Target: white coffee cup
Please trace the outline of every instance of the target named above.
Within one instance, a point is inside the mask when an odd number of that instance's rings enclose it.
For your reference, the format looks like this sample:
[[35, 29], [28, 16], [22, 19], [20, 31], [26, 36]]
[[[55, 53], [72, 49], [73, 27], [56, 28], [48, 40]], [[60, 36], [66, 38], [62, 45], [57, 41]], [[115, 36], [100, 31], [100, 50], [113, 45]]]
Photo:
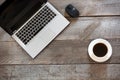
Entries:
[[92, 41], [91, 42], [88, 47], [88, 53], [91, 59], [97, 62], [104, 62], [108, 60], [108, 58], [109, 60], [112, 54], [112, 46], [111, 45], [107, 40], [103, 39], [96, 39]]

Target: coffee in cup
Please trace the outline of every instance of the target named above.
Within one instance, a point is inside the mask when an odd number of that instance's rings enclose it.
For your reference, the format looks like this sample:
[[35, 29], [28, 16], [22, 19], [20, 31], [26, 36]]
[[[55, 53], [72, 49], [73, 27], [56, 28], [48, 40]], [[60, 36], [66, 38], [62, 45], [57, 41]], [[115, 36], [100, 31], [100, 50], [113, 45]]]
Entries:
[[106, 61], [111, 57], [112, 53], [112, 46], [111, 45], [107, 40], [103, 39], [96, 39], [94, 40], [89, 44], [88, 49], [88, 53], [91, 59], [97, 62], [105, 62]]

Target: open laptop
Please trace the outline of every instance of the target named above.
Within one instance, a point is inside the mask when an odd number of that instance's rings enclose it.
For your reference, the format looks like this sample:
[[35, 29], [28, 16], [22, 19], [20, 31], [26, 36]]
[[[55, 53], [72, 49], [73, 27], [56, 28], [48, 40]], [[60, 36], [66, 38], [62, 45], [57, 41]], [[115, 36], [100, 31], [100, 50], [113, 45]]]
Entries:
[[69, 23], [69, 21], [62, 16], [47, 0], [6, 0], [0, 4], [0, 25], [6, 32], [12, 36], [25, 51], [33, 58], [35, 58], [50, 42], [66, 27]]

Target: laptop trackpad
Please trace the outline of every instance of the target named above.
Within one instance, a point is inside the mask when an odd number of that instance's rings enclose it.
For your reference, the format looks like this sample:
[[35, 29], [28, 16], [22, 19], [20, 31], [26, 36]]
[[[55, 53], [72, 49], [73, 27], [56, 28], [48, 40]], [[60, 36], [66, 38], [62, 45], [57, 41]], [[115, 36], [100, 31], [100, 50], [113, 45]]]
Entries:
[[48, 28], [47, 30], [46, 28], [46, 30], [42, 37], [43, 42], [45, 42], [47, 44], [51, 42], [55, 37], [56, 36], [54, 32], [53, 34], [53, 31]]
[[39, 32], [30, 42], [30, 44], [29, 42], [26, 46], [27, 49], [26, 50], [31, 53], [33, 54], [29, 54], [34, 57], [36, 54], [37, 54], [49, 44], [55, 37], [55, 33], [54, 33], [50, 30], [46, 28], [45, 28]]

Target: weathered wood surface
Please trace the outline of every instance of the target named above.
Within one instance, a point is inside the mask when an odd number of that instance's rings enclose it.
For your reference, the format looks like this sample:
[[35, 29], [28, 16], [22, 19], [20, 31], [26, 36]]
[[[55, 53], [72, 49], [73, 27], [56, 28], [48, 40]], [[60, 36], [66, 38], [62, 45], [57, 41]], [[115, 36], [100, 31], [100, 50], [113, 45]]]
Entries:
[[120, 80], [120, 65], [118, 64], [82, 64], [80, 65], [19, 65], [3, 66], [5, 65], [1, 66], [0, 67], [0, 80]]
[[[59, 11], [71, 21], [71, 24], [53, 41], [49, 46], [45, 48], [41, 54], [40, 54], [34, 59], [31, 58], [4, 30], [0, 28], [0, 76], [0, 80], [120, 80], [120, 64], [119, 66], [120, 60], [120, 0], [49, 0]], [[110, 60], [109, 60], [103, 64], [98, 64], [92, 61], [89, 57], [87, 53], [87, 48], [91, 40], [95, 39], [97, 38], [103, 38], [108, 40], [111, 44], [113, 48], [113, 54]], [[66, 14], [64, 9], [69, 3], [74, 5], [80, 12], [81, 14], [79, 18], [75, 19], [71, 18]], [[1, 3], [4, 0], [0, 0]], [[43, 65], [45, 64], [51, 64], [49, 65]], [[25, 65], [25, 64], [29, 64], [30, 65]], [[63, 65], [58, 65], [58, 64], [62, 64]], [[15, 65], [10, 65], [13, 64]]]
[[84, 18], [74, 19], [69, 19], [71, 22], [71, 24], [52, 42], [49, 46], [45, 48], [43, 52], [37, 56], [34, 60], [30, 57], [27, 54], [9, 35], [1, 29], [0, 30], [1, 35], [0, 38], [0, 59], [0, 64], [65, 64], [89, 63], [94, 63], [94, 62], [90, 60], [88, 55], [87, 53], [87, 49], [89, 44], [91, 40], [98, 38], [104, 38], [108, 40], [111, 44], [113, 48], [113, 53], [112, 58], [106, 63], [120, 63], [120, 26], [120, 17], [92, 17], [86, 18], [82, 17]]
[[66, 5], [71, 4], [72, 4], [80, 11], [81, 15], [79, 16], [101, 16], [116, 15], [120, 15], [120, 0], [49, 0], [54, 6], [55, 4], [55, 6], [60, 12], [66, 16], [67, 16], [64, 9], [65, 9]]

